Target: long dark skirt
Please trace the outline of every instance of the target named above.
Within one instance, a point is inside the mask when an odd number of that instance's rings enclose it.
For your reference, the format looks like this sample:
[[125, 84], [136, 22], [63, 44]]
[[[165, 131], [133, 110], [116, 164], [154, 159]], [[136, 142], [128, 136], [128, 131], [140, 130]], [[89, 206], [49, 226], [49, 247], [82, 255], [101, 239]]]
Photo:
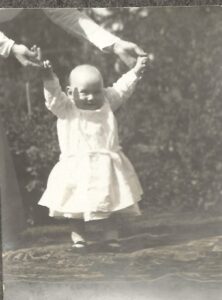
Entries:
[[13, 248], [17, 243], [19, 238], [19, 234], [24, 228], [24, 213], [22, 201], [19, 189], [15, 171], [8, 145], [0, 115], [0, 185], [1, 207], [1, 216], [2, 242], [3, 250], [6, 249]]

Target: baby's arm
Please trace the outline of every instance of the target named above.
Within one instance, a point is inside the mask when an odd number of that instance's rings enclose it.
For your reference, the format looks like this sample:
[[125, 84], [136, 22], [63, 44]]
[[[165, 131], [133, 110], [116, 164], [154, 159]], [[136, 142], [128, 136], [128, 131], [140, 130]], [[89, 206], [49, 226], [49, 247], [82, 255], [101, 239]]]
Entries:
[[67, 117], [73, 109], [74, 105], [73, 103], [62, 90], [60, 85], [59, 80], [55, 73], [53, 71], [50, 61], [47, 60], [43, 61], [42, 59], [41, 50], [35, 46], [31, 49], [37, 52], [38, 59], [42, 61], [41, 75], [43, 80], [44, 88], [45, 104], [48, 109], [59, 118], [63, 119]]
[[137, 82], [141, 79], [144, 72], [147, 66], [148, 57], [138, 57], [136, 65], [130, 71], [125, 74], [115, 83], [114, 83], [112, 87], [109, 87], [105, 89], [105, 94], [109, 101], [112, 109], [114, 111], [116, 110], [131, 96], [135, 89]]

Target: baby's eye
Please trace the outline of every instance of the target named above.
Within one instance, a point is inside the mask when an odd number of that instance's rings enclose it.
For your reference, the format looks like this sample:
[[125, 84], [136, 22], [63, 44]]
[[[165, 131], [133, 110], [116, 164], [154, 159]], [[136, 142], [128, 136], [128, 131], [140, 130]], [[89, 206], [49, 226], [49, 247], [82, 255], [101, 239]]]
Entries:
[[81, 91], [80, 90], [79, 94], [84, 96], [87, 95], [87, 92]]

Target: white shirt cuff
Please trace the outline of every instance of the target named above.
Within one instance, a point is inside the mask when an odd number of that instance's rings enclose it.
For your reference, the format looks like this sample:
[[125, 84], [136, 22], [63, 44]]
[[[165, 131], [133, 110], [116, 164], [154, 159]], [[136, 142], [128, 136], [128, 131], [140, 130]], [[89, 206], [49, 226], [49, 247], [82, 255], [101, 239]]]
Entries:
[[90, 37], [91, 42], [99, 48], [99, 49], [104, 51], [107, 48], [112, 46], [116, 43], [120, 41], [120, 38], [117, 37], [107, 31], [106, 31], [102, 28], [100, 28], [100, 29], [94, 32]]
[[5, 35], [0, 32], [1, 33], [0, 42], [0, 55], [2, 55], [4, 57], [8, 57], [11, 51], [11, 49], [15, 42], [11, 39], [7, 38]]

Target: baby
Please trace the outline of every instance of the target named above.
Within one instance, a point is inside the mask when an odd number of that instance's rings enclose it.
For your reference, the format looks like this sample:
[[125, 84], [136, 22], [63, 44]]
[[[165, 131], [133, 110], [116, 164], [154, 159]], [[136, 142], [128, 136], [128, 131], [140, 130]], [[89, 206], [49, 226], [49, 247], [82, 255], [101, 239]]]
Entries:
[[[89, 65], [80, 65], [72, 70], [69, 77], [69, 84], [65, 94], [63, 91], [49, 61], [43, 61], [43, 69], [44, 93], [46, 101], [46, 107], [57, 116], [57, 127], [58, 137], [61, 153], [59, 162], [54, 167], [49, 176], [47, 187], [38, 205], [49, 207], [49, 216], [70, 218], [73, 223], [73, 230], [71, 236], [73, 247], [78, 248], [87, 246], [84, 228], [84, 222], [98, 222], [103, 230], [103, 241], [107, 247], [118, 248], [118, 231], [116, 219], [121, 217], [125, 214], [140, 215], [138, 204], [142, 194], [142, 189], [132, 164], [123, 153], [119, 142], [117, 125], [114, 113], [132, 94], [147, 65], [147, 57], [138, 57], [135, 67], [121, 77], [112, 87], [104, 88], [103, 78], [100, 72], [96, 67]], [[40, 49], [34, 48], [39, 53]]]

